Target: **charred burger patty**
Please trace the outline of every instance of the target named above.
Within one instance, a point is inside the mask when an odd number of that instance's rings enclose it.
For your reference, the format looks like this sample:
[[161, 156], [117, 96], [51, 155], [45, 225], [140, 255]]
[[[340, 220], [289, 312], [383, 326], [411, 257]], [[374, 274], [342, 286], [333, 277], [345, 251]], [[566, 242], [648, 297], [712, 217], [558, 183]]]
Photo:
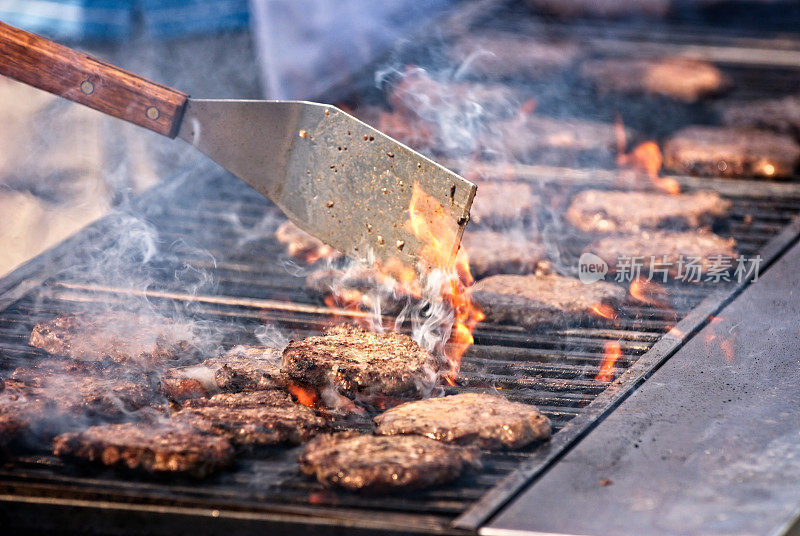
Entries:
[[473, 445], [485, 449], [517, 449], [535, 441], [550, 438], [550, 421], [534, 406], [510, 401], [499, 395], [472, 393], [464, 393], [456, 395], [405, 403], [388, 410], [374, 419], [377, 426], [376, 433], [386, 435], [420, 435], [448, 443], [463, 445]]
[[347, 396], [359, 394], [399, 397], [422, 397], [436, 385], [439, 360], [423, 349], [407, 335], [396, 333], [373, 333], [354, 326], [340, 325], [329, 329], [323, 336], [313, 336], [300, 341], [291, 341], [283, 353], [282, 369], [292, 381], [320, 388], [334, 386]]
[[284, 443], [301, 444], [326, 428], [326, 421], [317, 415], [308, 407], [295, 403], [287, 393], [275, 390], [250, 392], [217, 394], [209, 398], [200, 398], [187, 401], [181, 410], [172, 416], [174, 421], [189, 424], [202, 431], [225, 437], [234, 444], [247, 445], [271, 445]]
[[423, 488], [443, 484], [455, 479], [468, 467], [479, 468], [478, 452], [472, 449], [450, 446], [434, 440], [419, 436], [405, 436], [391, 437], [344, 433], [333, 435], [322, 435], [309, 442], [299, 459], [301, 469], [305, 474], [314, 475], [323, 484], [352, 490], [380, 492]]
[[80, 433], [69, 433], [58, 436], [54, 442], [54, 453], [59, 456], [82, 459], [91, 462], [154, 473], [182, 473], [201, 478], [233, 463], [234, 451], [227, 439], [202, 433], [189, 427], [171, 424], [147, 425], [139, 423], [93, 426]]

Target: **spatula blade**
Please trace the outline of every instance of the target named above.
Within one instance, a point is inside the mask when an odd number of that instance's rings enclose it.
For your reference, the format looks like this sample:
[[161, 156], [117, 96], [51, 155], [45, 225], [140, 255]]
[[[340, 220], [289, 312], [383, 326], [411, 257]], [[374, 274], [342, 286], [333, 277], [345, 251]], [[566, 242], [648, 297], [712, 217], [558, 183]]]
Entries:
[[[413, 265], [433, 247], [446, 258], [454, 259], [476, 190], [475, 185], [333, 106], [306, 102], [285, 101], [189, 100], [179, 135], [236, 176], [269, 198], [299, 227], [351, 257], [383, 261], [394, 258]], [[426, 201], [418, 204], [416, 225], [411, 225], [409, 207], [415, 193]], [[431, 244], [430, 232], [435, 236], [436, 244]]]

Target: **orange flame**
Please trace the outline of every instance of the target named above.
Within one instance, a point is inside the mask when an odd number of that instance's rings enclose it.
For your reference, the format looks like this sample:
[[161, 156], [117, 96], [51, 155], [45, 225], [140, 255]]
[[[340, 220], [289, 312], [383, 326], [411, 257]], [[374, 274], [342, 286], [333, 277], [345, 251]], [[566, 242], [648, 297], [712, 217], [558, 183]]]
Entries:
[[675, 179], [659, 177], [663, 162], [663, 154], [655, 141], [646, 141], [635, 147], [630, 153], [626, 153], [627, 139], [625, 128], [621, 116], [617, 115], [615, 122], [615, 133], [617, 145], [617, 164], [646, 172], [652, 183], [659, 189], [671, 194], [679, 194], [681, 190], [679, 183]]
[[652, 281], [648, 281], [642, 277], [632, 280], [629, 289], [630, 295], [639, 301], [661, 308], [668, 309], [667, 301], [668, 295], [666, 289], [661, 285]]
[[319, 403], [319, 396], [314, 390], [295, 384], [289, 384], [288, 389], [300, 404], [314, 408], [317, 408]]
[[348, 311], [356, 311], [360, 310], [363, 303], [363, 293], [356, 289], [342, 288], [344, 289], [337, 289], [335, 292], [324, 297], [324, 302], [329, 308], [336, 309], [344, 309]]
[[600, 366], [600, 370], [595, 378], [596, 381], [605, 382], [611, 382], [614, 378], [614, 365], [622, 354], [621, 344], [617, 341], [609, 341], [605, 343], [604, 352], [604, 356]]
[[606, 304], [600, 303], [591, 307], [591, 312], [596, 315], [603, 318], [607, 319], [614, 320], [618, 317], [617, 313], [614, 308]]
[[659, 177], [663, 162], [663, 157], [661, 151], [658, 146], [654, 141], [647, 141], [640, 144], [627, 154], [621, 153], [617, 159], [618, 164], [641, 170], [646, 172], [649, 178], [655, 187], [667, 193], [675, 195], [681, 192], [680, 184], [674, 178]]
[[424, 245], [419, 256], [429, 267], [441, 269], [448, 274], [443, 290], [443, 298], [451, 305], [454, 312], [454, 322], [449, 343], [445, 350], [445, 354], [450, 364], [450, 370], [445, 379], [454, 386], [463, 355], [474, 342], [473, 331], [476, 325], [486, 317], [472, 301], [469, 286], [475, 281], [470, 271], [468, 255], [463, 247], [458, 249], [453, 262], [452, 257], [452, 245], [456, 242], [458, 226], [446, 213], [441, 204], [434, 198], [428, 194], [415, 182], [413, 186], [412, 197], [409, 207], [409, 216], [408, 225], [415, 236], [421, 240]]

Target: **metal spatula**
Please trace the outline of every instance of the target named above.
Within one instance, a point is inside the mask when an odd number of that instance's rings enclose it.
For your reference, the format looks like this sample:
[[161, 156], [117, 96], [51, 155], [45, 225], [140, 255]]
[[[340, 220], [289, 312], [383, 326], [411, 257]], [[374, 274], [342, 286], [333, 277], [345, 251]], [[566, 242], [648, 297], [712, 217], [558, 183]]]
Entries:
[[198, 148], [210, 158], [274, 202], [296, 225], [353, 258], [365, 259], [371, 249], [378, 260], [396, 258], [413, 264], [428, 242], [409, 223], [409, 208], [413, 192], [426, 196], [417, 215], [436, 236], [438, 252], [454, 258], [476, 190], [475, 185], [331, 105], [306, 102], [277, 101], [195, 100], [187, 95], [25, 31], [0, 23], [0, 74], [155, 131], [170, 138], [179, 137]]

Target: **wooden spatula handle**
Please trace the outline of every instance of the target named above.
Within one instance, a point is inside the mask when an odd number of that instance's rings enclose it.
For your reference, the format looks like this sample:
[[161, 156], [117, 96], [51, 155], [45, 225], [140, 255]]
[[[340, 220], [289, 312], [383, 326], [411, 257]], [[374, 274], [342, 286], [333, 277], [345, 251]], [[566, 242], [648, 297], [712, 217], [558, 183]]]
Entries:
[[188, 95], [176, 90], [156, 83], [87, 55], [33, 34], [0, 22], [0, 70], [1, 74], [113, 116], [126, 120], [172, 138], [176, 137]]

